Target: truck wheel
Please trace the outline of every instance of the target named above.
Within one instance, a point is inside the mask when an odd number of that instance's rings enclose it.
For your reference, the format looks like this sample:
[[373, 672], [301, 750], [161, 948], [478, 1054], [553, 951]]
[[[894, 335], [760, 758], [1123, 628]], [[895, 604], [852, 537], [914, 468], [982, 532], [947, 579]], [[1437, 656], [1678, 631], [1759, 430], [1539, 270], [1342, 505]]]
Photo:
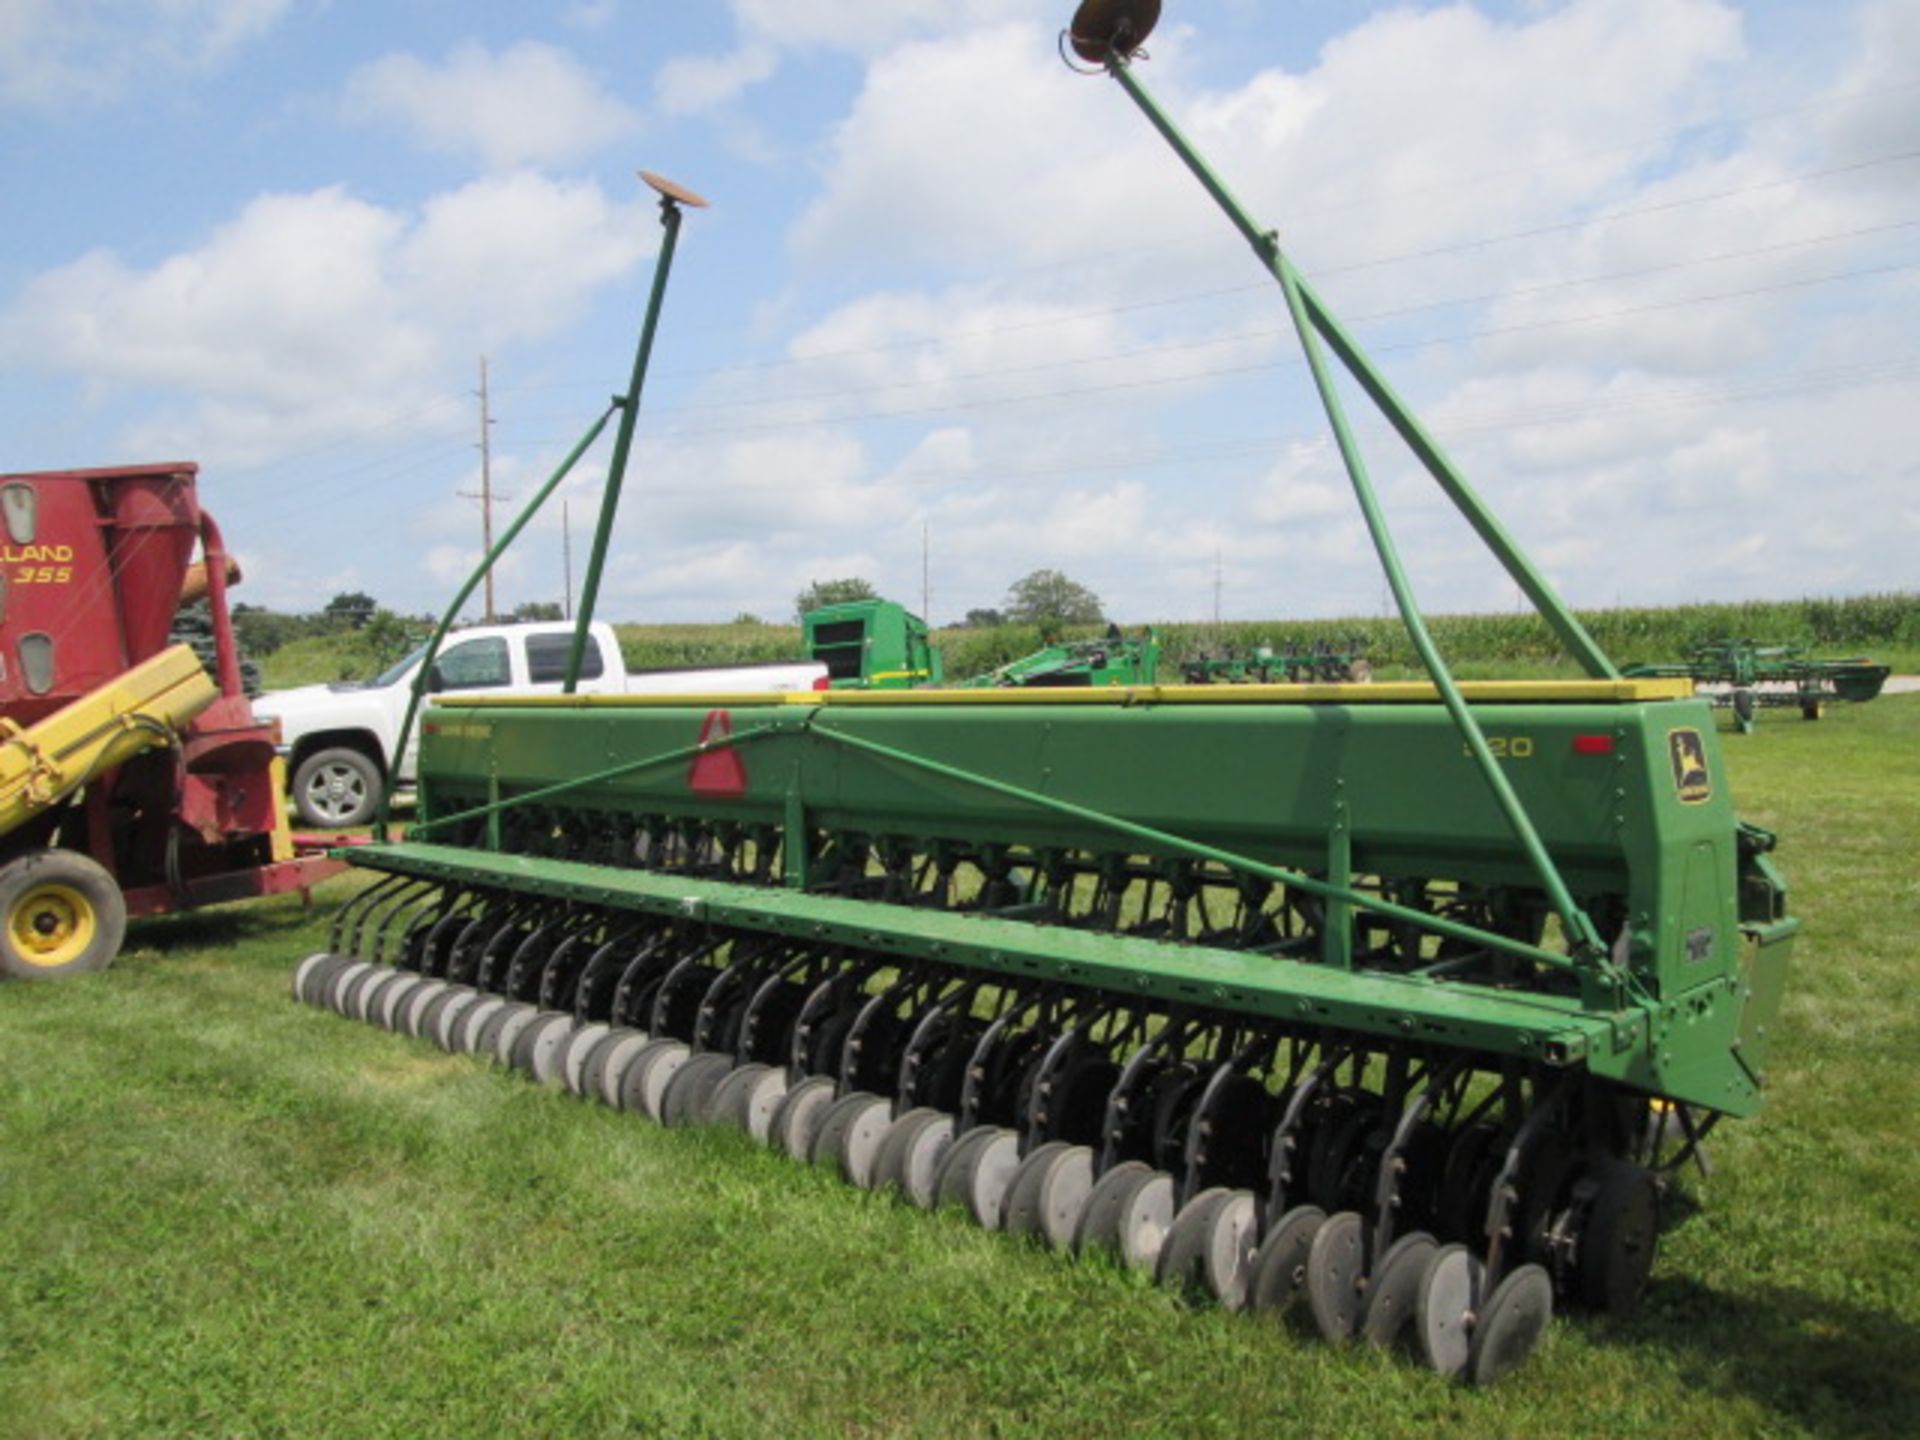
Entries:
[[292, 793], [297, 812], [304, 823], [321, 828], [338, 828], [363, 824], [372, 818], [382, 795], [382, 775], [377, 764], [357, 748], [337, 747], [314, 752], [300, 763], [293, 776]]
[[10, 978], [45, 979], [105, 970], [120, 951], [126, 928], [126, 905], [117, 883], [104, 867], [82, 853], [44, 848], [21, 856], [0, 868], [0, 973]]

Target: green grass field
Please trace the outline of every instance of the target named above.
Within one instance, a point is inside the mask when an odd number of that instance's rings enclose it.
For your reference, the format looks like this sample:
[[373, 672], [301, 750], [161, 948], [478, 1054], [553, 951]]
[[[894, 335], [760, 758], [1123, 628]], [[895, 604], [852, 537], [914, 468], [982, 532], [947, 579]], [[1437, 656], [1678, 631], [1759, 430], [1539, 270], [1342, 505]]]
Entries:
[[288, 901], [140, 926], [117, 969], [90, 980], [0, 990], [0, 1432], [10, 1436], [835, 1435], [1233, 1436], [1312, 1435], [1911, 1435], [1920, 1429], [1920, 1082], [1920, 868], [1920, 695], [1837, 709], [1817, 725], [1769, 712], [1755, 737], [1724, 736], [1736, 791], [1748, 817], [1779, 830], [1796, 910], [1808, 920], [1774, 1049], [1773, 1092], [1764, 1115], [1716, 1136], [1714, 1177], [1684, 1186], [1645, 1310], [1629, 1322], [1561, 1321], [1532, 1363], [1492, 1393], [1465, 1391], [1396, 1358], [1340, 1350], [1253, 1317], [1192, 1310], [1106, 1263], [1068, 1261], [812, 1174], [732, 1133], [669, 1131], [287, 1000], [292, 963], [320, 945], [336, 888], [308, 915]]

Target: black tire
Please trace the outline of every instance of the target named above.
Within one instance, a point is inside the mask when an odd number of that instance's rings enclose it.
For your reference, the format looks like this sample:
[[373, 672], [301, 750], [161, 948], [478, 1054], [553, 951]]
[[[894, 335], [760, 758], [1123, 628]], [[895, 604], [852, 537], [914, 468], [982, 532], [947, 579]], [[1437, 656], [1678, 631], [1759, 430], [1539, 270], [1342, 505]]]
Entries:
[[384, 779], [379, 765], [361, 750], [343, 746], [318, 750], [305, 757], [295, 769], [291, 785], [292, 799], [303, 823], [319, 828], [347, 828], [371, 821], [383, 795]]
[[1755, 723], [1757, 704], [1754, 692], [1746, 688], [1737, 688], [1732, 695], [1732, 710], [1741, 733], [1751, 733]]
[[106, 970], [120, 951], [126, 930], [126, 904], [117, 884], [105, 868], [87, 856], [70, 851], [41, 848], [0, 866], [0, 974], [18, 979], [50, 979]]

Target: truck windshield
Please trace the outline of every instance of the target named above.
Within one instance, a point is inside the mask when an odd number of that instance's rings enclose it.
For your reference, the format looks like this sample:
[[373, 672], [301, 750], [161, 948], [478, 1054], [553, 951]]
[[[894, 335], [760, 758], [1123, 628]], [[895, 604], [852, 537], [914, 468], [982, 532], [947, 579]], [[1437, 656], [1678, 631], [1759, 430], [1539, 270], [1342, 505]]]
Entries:
[[427, 647], [423, 644], [409, 652], [406, 656], [365, 683], [368, 688], [381, 688], [394, 684], [409, 672], [419, 662]]

